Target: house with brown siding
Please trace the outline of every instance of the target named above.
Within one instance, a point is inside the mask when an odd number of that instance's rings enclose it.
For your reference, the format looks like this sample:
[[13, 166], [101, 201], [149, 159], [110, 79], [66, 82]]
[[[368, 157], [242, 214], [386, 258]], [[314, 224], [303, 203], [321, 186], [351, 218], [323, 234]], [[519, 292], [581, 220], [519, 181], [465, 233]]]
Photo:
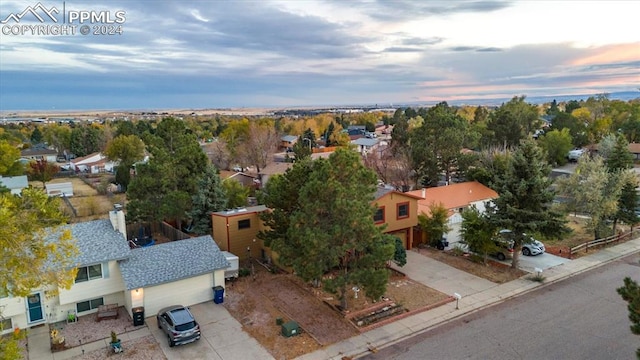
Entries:
[[374, 203], [377, 208], [373, 221], [379, 226], [385, 226], [384, 233], [398, 237], [403, 243], [406, 249], [411, 249], [414, 245], [413, 237], [414, 229], [417, 225], [418, 204], [419, 196], [412, 194], [399, 192], [393, 189], [382, 188], [378, 188], [375, 194]]
[[258, 231], [265, 229], [263, 223], [259, 216], [261, 212], [268, 209], [263, 205], [229, 210], [212, 213], [212, 223], [213, 237], [219, 248], [223, 251], [228, 251], [239, 257], [240, 261], [250, 257], [264, 259], [269, 256], [261, 240], [257, 238]]

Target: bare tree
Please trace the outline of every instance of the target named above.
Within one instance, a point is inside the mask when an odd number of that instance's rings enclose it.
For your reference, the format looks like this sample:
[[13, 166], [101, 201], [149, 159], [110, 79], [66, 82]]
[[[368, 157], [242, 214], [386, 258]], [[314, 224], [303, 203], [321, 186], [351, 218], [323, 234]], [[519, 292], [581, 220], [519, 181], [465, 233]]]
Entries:
[[259, 173], [261, 169], [267, 166], [273, 159], [273, 155], [276, 151], [280, 137], [272, 124], [263, 124], [252, 122], [249, 126], [249, 135], [242, 144], [243, 150], [242, 152], [247, 163], [255, 166], [257, 172]]
[[407, 153], [402, 151], [394, 153], [392, 147], [384, 146], [370, 152], [364, 157], [363, 161], [366, 166], [376, 172], [380, 180], [395, 187], [395, 188], [404, 190], [409, 188], [413, 182], [411, 176], [410, 160]]

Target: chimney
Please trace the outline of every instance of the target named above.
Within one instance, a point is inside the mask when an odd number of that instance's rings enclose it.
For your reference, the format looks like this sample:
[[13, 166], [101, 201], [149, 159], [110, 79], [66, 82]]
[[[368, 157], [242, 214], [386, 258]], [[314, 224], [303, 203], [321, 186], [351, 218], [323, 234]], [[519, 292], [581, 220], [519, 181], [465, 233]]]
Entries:
[[422, 188], [422, 198], [425, 199], [426, 199], [426, 188]]
[[112, 225], [115, 230], [123, 234], [126, 241], [127, 237], [126, 224], [123, 208], [121, 204], [114, 204], [114, 210], [109, 213], [109, 217]]

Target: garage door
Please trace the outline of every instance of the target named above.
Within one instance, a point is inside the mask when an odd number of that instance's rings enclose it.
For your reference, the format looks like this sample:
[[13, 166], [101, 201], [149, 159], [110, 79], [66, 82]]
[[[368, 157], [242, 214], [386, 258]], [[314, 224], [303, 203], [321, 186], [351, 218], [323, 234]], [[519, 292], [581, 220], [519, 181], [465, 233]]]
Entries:
[[407, 248], [407, 241], [406, 234], [407, 233], [404, 231], [399, 232], [390, 234], [400, 239], [405, 249]]
[[189, 306], [203, 302], [213, 300], [213, 273], [203, 275], [170, 283], [144, 288], [144, 297], [145, 315], [147, 317], [156, 315], [158, 311], [164, 307], [172, 305], [180, 305]]

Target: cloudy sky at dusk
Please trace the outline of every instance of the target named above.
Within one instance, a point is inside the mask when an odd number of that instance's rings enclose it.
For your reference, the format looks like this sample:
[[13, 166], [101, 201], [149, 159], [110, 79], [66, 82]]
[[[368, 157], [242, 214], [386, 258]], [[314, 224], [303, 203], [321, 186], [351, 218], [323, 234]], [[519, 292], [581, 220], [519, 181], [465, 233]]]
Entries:
[[[580, 94], [639, 90], [640, 84], [640, 31], [638, 27], [640, 1], [629, 0], [617, 1], [420, 1], [416, 0], [286, 1], [65, 1], [39, 1], [19, 1], [3, 0], [0, 6], [0, 111], [64, 109], [161, 109], [366, 104], [378, 104], [505, 97]], [[31, 35], [25, 26], [76, 26], [74, 35]], [[108, 19], [69, 23], [70, 11], [108, 15]], [[80, 35], [80, 25], [88, 25], [91, 32], [121, 25], [122, 35]], [[124, 12], [124, 23], [110, 24], [118, 10]], [[44, 13], [49, 10], [57, 22]]]

